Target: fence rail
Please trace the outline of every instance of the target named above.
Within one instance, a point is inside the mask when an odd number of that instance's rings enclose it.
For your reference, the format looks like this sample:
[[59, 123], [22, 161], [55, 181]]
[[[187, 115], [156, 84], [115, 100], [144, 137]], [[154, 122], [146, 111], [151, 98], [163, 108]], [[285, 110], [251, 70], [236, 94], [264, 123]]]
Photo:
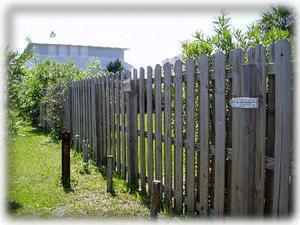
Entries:
[[[162, 66], [135, 69], [105, 76], [70, 82], [69, 91], [65, 96], [64, 127], [71, 132], [72, 144], [75, 149], [83, 152], [85, 163], [90, 159], [100, 165], [106, 165], [106, 156], [113, 155], [113, 169], [125, 179], [139, 187], [142, 193], [151, 195], [150, 191], [153, 180], [160, 180], [162, 185], [160, 196], [166, 200], [167, 204], [179, 213], [204, 216], [261, 216], [265, 215], [284, 216], [291, 212], [293, 187], [292, 158], [292, 124], [293, 118], [292, 91], [292, 67], [290, 43], [285, 39], [272, 44], [267, 50], [261, 44], [245, 52], [241, 49], [235, 49], [230, 54], [229, 59], [220, 51], [211, 57], [203, 55], [199, 60], [188, 59], [185, 63], [178, 61], [173, 65], [167, 63]], [[230, 98], [254, 97], [259, 99], [259, 107], [254, 109], [232, 108], [229, 103]], [[41, 125], [46, 126], [43, 116], [46, 112], [46, 105], [41, 105]]]

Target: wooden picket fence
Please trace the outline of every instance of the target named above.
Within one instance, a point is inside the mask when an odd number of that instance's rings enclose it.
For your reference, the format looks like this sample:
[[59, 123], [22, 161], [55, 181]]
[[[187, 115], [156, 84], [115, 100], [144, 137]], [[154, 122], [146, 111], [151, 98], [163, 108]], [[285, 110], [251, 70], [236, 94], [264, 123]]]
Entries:
[[[71, 131], [72, 144], [75, 149], [83, 152], [84, 161], [93, 160], [100, 166], [105, 165], [107, 155], [113, 155], [113, 167], [116, 173], [121, 174], [127, 181], [136, 185], [142, 193], [151, 195], [151, 185], [154, 180], [161, 180], [161, 196], [172, 209], [181, 214], [208, 216], [285, 216], [290, 214], [292, 207], [292, 138], [293, 104], [291, 48], [288, 40], [282, 40], [272, 44], [269, 48], [259, 45], [245, 52], [241, 49], [234, 49], [228, 58], [220, 51], [211, 57], [204, 55], [198, 60], [189, 59], [184, 63], [178, 60], [173, 67], [169, 62], [162, 66], [141, 68], [105, 76], [70, 82], [65, 104], [65, 129]], [[238, 97], [255, 97], [259, 99], [259, 108], [232, 108], [229, 103], [229, 99]]]

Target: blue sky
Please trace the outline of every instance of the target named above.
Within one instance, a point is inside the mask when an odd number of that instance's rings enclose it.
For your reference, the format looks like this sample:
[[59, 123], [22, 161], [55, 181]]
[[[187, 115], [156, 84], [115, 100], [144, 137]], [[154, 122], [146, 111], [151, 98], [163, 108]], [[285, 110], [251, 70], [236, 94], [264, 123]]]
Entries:
[[[130, 48], [125, 53], [125, 61], [136, 67], [152, 65], [159, 63], [164, 59], [172, 57], [181, 53], [180, 41], [191, 38], [193, 33], [197, 30], [200, 30], [207, 34], [211, 34], [213, 30], [212, 23], [214, 17], [218, 16], [220, 9], [206, 11], [192, 12], [187, 11], [172, 13], [157, 12], [129, 13], [116, 12], [104, 13], [87, 12], [77, 13], [49, 12], [19, 13], [14, 15], [12, 19], [13, 22], [12, 37], [10, 44], [13, 48], [21, 51], [26, 45], [25, 38], [29, 37], [34, 41], [41, 42], [45, 42], [49, 41], [49, 33], [53, 30], [56, 34], [56, 40], [69, 43], [85, 44], [89, 43], [91, 45], [123, 47]], [[245, 29], [245, 27], [259, 18], [260, 10], [249, 9], [249, 11], [245, 10], [228, 10], [232, 19], [232, 25], [237, 28]]]

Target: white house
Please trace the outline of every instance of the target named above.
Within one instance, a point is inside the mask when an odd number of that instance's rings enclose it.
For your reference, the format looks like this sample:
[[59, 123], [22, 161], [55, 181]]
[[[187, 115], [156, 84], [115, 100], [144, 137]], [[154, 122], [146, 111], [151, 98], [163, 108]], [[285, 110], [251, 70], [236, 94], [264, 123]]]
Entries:
[[47, 58], [63, 63], [70, 61], [74, 62], [78, 67], [82, 69], [86, 69], [86, 65], [89, 61], [89, 58], [96, 57], [100, 59], [101, 66], [102, 70], [106, 68], [107, 64], [118, 59], [120, 60], [122, 64], [125, 68], [130, 70], [133, 67], [124, 60], [124, 51], [129, 49], [127, 48], [112, 47], [94, 46], [90, 45], [87, 43], [80, 44], [72, 43], [66, 43], [59, 41], [55, 38], [51, 38], [46, 42], [36, 42], [34, 41], [28, 44], [26, 48], [31, 49], [33, 48], [38, 55], [37, 61], [40, 62]]

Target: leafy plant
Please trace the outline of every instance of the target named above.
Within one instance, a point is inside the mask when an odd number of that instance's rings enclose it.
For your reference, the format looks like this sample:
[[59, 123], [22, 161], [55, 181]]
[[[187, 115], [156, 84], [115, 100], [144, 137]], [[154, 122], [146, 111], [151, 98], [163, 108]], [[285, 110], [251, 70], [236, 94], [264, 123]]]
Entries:
[[107, 72], [111, 72], [113, 73], [124, 70], [124, 68], [120, 60], [119, 59], [115, 59], [117, 60], [110, 62], [107, 66]]
[[23, 102], [22, 100], [24, 91], [24, 87], [22, 86], [22, 82], [26, 74], [26, 63], [32, 56], [32, 52], [25, 52], [21, 54], [17, 52], [10, 51], [9, 49], [6, 49], [5, 55], [6, 55], [7, 82], [7, 88], [6, 92], [7, 96], [7, 123], [9, 134], [8, 132], [9, 139], [13, 138], [17, 131], [23, 121], [21, 117], [22, 116]]
[[274, 28], [277, 28], [281, 30], [288, 31], [289, 35], [294, 35], [294, 20], [295, 16], [293, 11], [287, 7], [281, 6], [271, 6], [269, 10], [263, 11], [261, 14], [261, 19], [259, 20], [259, 24], [263, 31], [265, 32], [269, 31]]
[[218, 51], [224, 52], [228, 58], [229, 52], [236, 48], [241, 48], [248, 49], [249, 47], [253, 47], [257, 44], [262, 44], [267, 46], [276, 41], [286, 38], [293, 38], [292, 28], [294, 23], [294, 15], [289, 9], [280, 7], [271, 7], [270, 10], [262, 13], [262, 18], [258, 21], [249, 25], [244, 33], [241, 29], [233, 28], [230, 23], [231, 19], [226, 11], [221, 11], [219, 16], [216, 17], [212, 23], [213, 24], [214, 32], [211, 36], [207, 36], [200, 31], [196, 31], [192, 40], [186, 40], [181, 42], [183, 57], [183, 59], [192, 58], [198, 59], [203, 54], [210, 55]]
[[86, 65], [86, 69], [89, 74], [94, 75], [100, 75], [101, 69], [101, 65], [99, 57], [91, 57], [88, 59], [88, 63]]
[[27, 73], [26, 79], [24, 79], [24, 85], [26, 89], [24, 101], [26, 106], [24, 110], [28, 118], [36, 125], [38, 124], [39, 112], [39, 107], [41, 103], [46, 103], [48, 108], [48, 114], [45, 119], [51, 122], [52, 125], [51, 134], [52, 139], [55, 140], [59, 138], [61, 129], [62, 121], [62, 103], [64, 94], [67, 90], [66, 83], [67, 83], [73, 80], [78, 80], [89, 76], [91, 75], [81, 70], [72, 63], [61, 64], [55, 61], [47, 59], [43, 62], [34, 66], [34, 67], [28, 70]]

